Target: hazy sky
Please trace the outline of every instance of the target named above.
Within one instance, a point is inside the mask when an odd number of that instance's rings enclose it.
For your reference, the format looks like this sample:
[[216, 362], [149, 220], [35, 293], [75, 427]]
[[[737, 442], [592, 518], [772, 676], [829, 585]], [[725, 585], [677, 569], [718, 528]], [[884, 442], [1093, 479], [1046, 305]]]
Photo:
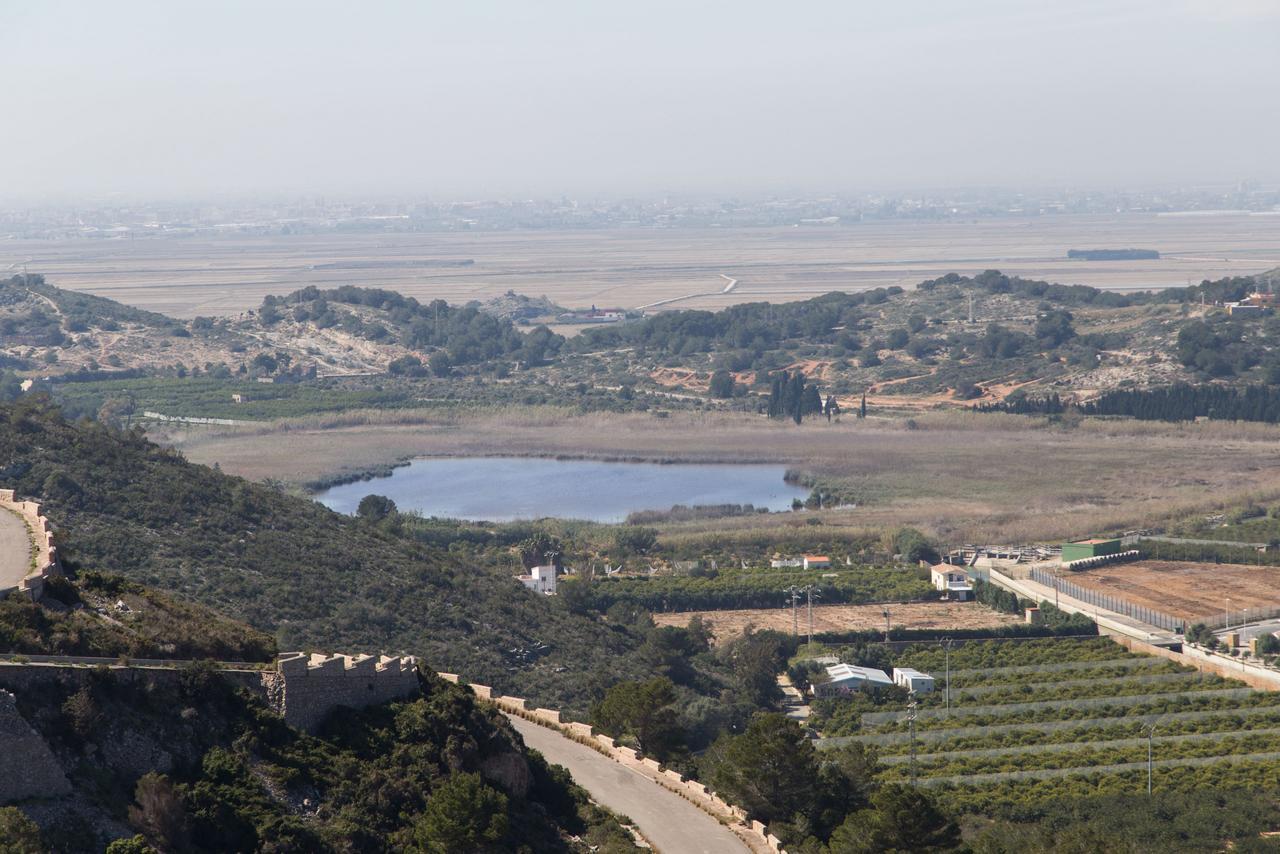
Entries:
[[0, 0], [0, 196], [59, 197], [117, 192], [168, 196], [256, 191], [426, 193], [439, 197], [602, 193], [840, 191], [931, 186], [1134, 185], [1280, 179], [1280, 0], [835, 0], [823, 2], [657, 0], [385, 2], [253, 2]]

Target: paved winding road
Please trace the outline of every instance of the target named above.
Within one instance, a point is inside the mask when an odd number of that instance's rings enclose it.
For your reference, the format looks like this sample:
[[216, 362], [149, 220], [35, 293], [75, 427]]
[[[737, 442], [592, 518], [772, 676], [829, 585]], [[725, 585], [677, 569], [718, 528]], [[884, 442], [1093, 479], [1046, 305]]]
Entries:
[[26, 525], [17, 514], [6, 509], [0, 509], [0, 589], [16, 587], [29, 571], [32, 545]]
[[571, 774], [576, 783], [586, 789], [596, 802], [631, 819], [660, 854], [741, 854], [750, 850], [731, 831], [687, 801], [635, 770], [624, 766], [587, 747], [543, 726], [509, 715], [508, 719], [530, 748], [538, 750], [550, 762], [564, 766]]

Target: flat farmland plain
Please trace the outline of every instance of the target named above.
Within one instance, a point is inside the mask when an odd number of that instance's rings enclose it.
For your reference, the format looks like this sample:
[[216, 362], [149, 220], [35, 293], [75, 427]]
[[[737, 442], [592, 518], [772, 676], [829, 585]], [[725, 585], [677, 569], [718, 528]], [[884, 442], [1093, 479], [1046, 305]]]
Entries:
[[[454, 303], [487, 298], [509, 291], [550, 298], [567, 307], [600, 306], [720, 309], [740, 302], [797, 300], [836, 290], [853, 291], [892, 285], [908, 286], [949, 272], [974, 273], [991, 268], [1032, 278], [1118, 289], [1181, 286], [1207, 278], [1250, 274], [1280, 266], [1280, 215], [1186, 216], [1121, 214], [1113, 216], [1055, 216], [936, 222], [885, 221], [821, 227], [458, 232], [48, 240], [0, 240], [0, 267], [24, 263], [54, 284], [175, 316], [234, 315], [257, 306], [266, 294], [282, 294], [310, 285], [326, 288], [346, 284], [393, 289], [422, 300], [442, 298]], [[1093, 262], [1066, 260], [1068, 248], [1156, 248], [1163, 256], [1155, 261]], [[728, 294], [721, 274], [739, 282]]]

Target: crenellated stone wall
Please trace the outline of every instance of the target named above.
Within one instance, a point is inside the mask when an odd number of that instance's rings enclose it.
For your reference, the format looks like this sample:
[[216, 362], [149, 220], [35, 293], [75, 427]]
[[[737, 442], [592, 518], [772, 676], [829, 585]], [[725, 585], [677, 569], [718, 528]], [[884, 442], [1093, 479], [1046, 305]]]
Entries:
[[275, 672], [262, 675], [267, 701], [279, 711], [291, 726], [313, 733], [335, 707], [346, 706], [356, 709], [417, 695], [420, 690], [417, 672], [417, 660], [411, 656], [402, 657], [331, 654], [281, 653], [278, 658]]
[[0, 689], [0, 805], [35, 797], [54, 797], [70, 794], [71, 787], [61, 767], [46, 743], [17, 711], [14, 694]]
[[[37, 599], [42, 595], [45, 579], [61, 574], [52, 532], [47, 519], [40, 512], [40, 506], [37, 502], [17, 500], [13, 489], [0, 489], [0, 507], [13, 511], [24, 521], [32, 538], [36, 553], [35, 565], [31, 572], [19, 582], [17, 589], [28, 593], [32, 599]], [[14, 588], [0, 590], [0, 596], [4, 595]]]
[[[785, 854], [780, 839], [767, 832], [767, 827], [759, 821], [751, 821], [744, 810], [723, 800], [704, 785], [663, 766], [653, 759], [640, 756], [634, 749], [616, 745], [614, 739], [602, 733], [598, 733], [588, 724], [562, 721], [559, 710], [531, 708], [524, 698], [496, 696], [490, 686], [469, 683], [470, 687], [477, 697], [487, 700], [504, 711], [555, 730], [573, 740], [588, 746], [620, 763], [639, 770], [656, 783], [679, 795], [714, 817], [726, 820], [739, 836], [756, 851]], [[456, 684], [463, 682], [457, 674], [441, 672], [437, 676]]]

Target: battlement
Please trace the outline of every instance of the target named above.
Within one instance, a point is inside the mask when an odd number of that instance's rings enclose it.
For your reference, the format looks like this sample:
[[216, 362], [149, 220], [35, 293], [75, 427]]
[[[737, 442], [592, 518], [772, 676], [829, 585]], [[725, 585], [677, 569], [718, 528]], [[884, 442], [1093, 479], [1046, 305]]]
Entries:
[[292, 726], [309, 731], [317, 729], [333, 709], [342, 706], [358, 709], [398, 699], [415, 696], [419, 693], [416, 657], [357, 655], [289, 652], [278, 655], [275, 673], [266, 677], [268, 699]]
[[26, 525], [36, 552], [33, 568], [15, 587], [0, 588], [0, 597], [14, 588], [27, 593], [36, 600], [42, 595], [45, 579], [61, 574], [51, 527], [47, 519], [41, 514], [39, 502], [17, 500], [14, 489], [0, 489], [0, 507], [16, 513]]

